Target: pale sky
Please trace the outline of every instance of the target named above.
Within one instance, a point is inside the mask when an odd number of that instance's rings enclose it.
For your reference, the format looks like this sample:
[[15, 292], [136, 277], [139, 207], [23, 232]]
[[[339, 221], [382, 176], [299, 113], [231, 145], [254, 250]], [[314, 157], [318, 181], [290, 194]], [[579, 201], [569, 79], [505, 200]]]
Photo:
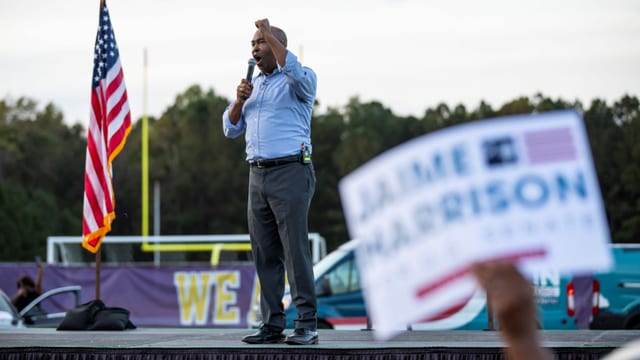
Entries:
[[[266, 18], [286, 31], [291, 51], [301, 56], [303, 64], [312, 67], [318, 75], [318, 98], [323, 112], [327, 107], [343, 107], [352, 96], [359, 96], [362, 102], [375, 100], [392, 109], [395, 114], [422, 116], [425, 110], [443, 101], [451, 106], [460, 103], [474, 109], [482, 99], [496, 107], [519, 96], [532, 96], [537, 92], [571, 101], [577, 99], [587, 104], [594, 98], [601, 98], [610, 103], [626, 94], [640, 96], [640, 1], [634, 0], [302, 0], [265, 1], [168, 0], [107, 0], [124, 70], [133, 119], [143, 116], [143, 49], [148, 48], [148, 115], [159, 116], [189, 85], [198, 84], [230, 99], [235, 96], [235, 88], [246, 72], [255, 19]], [[89, 104], [94, 42], [98, 23], [99, 0], [0, 0], [0, 99], [28, 96], [43, 105], [51, 101], [62, 110], [68, 123], [88, 124]]]

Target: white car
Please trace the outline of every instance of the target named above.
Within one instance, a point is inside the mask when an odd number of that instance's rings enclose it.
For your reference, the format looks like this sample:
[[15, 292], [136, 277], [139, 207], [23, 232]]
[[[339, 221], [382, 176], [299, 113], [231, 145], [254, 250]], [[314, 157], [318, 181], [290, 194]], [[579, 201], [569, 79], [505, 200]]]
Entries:
[[23, 328], [25, 327], [18, 313], [15, 308], [12, 304], [8, 296], [0, 289], [0, 328]]
[[74, 308], [81, 303], [81, 286], [74, 285], [55, 288], [44, 293], [35, 299], [19, 312], [16, 309], [12, 304], [9, 297], [0, 289], [0, 328], [50, 327], [57, 327], [66, 314], [67, 310]]

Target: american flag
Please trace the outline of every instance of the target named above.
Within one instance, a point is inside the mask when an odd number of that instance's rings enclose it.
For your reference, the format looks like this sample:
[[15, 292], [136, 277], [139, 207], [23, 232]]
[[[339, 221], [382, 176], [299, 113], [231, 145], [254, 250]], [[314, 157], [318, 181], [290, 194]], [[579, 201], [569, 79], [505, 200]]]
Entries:
[[131, 118], [124, 78], [118, 50], [108, 10], [105, 1], [101, 1], [99, 19], [99, 25], [96, 37], [92, 83], [90, 121], [88, 133], [85, 172], [84, 180], [85, 184], [83, 214], [83, 247], [93, 253], [97, 252], [105, 235], [111, 230], [111, 224], [115, 216], [114, 205], [115, 197], [112, 184], [112, 162], [125, 145], [126, 139], [131, 129]]
[[534, 131], [525, 132], [524, 137], [527, 153], [530, 163], [537, 164], [554, 162], [571, 160], [575, 160], [577, 157], [576, 149], [571, 131], [567, 126], [562, 128], [556, 128]]

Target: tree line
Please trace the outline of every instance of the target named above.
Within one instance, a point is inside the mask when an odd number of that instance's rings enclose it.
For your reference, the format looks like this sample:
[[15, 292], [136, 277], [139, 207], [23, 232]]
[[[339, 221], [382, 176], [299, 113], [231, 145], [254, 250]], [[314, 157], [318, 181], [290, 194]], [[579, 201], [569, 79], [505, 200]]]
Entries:
[[[338, 191], [338, 183], [341, 178], [379, 153], [415, 137], [453, 125], [499, 116], [536, 113], [553, 110], [576, 109], [584, 118], [613, 241], [617, 243], [640, 242], [640, 104], [636, 96], [625, 95], [611, 104], [596, 98], [590, 104], [551, 98], [538, 94], [530, 97], [518, 97], [496, 108], [483, 101], [472, 110], [459, 103], [451, 107], [444, 103], [426, 109], [422, 117], [396, 115], [379, 101], [363, 102], [357, 97], [352, 98], [342, 107], [329, 109], [321, 114], [315, 114], [312, 120], [313, 159], [317, 177], [316, 193], [312, 202], [309, 221], [310, 231], [322, 234], [327, 239], [329, 250], [346, 241], [348, 236]], [[83, 186], [86, 145], [86, 128], [82, 125], [67, 125], [60, 109], [50, 103], [41, 108], [35, 99], [23, 97], [16, 100], [0, 99], [0, 261], [31, 261], [35, 255], [45, 256], [47, 235], [81, 235]], [[245, 162], [244, 138], [227, 139], [222, 134], [221, 116], [230, 100], [194, 85], [177, 95], [174, 102], [157, 118], [149, 117], [149, 177], [152, 184], [156, 182], [161, 186], [161, 234], [225, 234], [246, 233], [246, 193], [249, 169]], [[116, 218], [112, 226], [111, 235], [141, 235], [141, 121], [136, 121], [123, 150], [113, 163], [113, 180], [116, 196]]]

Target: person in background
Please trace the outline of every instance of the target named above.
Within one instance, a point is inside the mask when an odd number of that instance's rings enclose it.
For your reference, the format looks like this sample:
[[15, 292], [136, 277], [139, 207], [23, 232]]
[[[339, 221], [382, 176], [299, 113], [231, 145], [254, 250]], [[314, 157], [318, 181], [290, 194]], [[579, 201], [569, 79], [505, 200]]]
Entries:
[[589, 329], [592, 318], [593, 298], [593, 283], [594, 279], [592, 274], [582, 274], [574, 276], [572, 281], [574, 286], [575, 294], [575, 316], [578, 329]]
[[43, 264], [38, 261], [38, 270], [35, 282], [29, 275], [24, 275], [19, 278], [17, 282], [17, 286], [18, 290], [11, 300], [12, 303], [19, 312], [35, 299], [42, 294], [42, 286]]
[[[246, 144], [246, 159], [249, 163], [248, 224], [253, 258], [261, 286], [260, 305], [263, 321], [259, 331], [244, 337], [242, 341], [251, 344], [277, 343], [284, 342], [294, 345], [318, 344], [317, 323], [317, 303], [315, 291], [313, 268], [308, 236], [308, 216], [311, 200], [315, 191], [316, 179], [311, 157], [311, 116], [315, 100], [317, 79], [315, 73], [310, 68], [302, 66], [297, 57], [287, 49], [287, 38], [285, 32], [269, 23], [267, 18], [255, 22], [256, 30], [251, 42], [252, 54], [260, 73], [251, 79], [242, 79], [236, 90], [236, 98], [223, 113], [223, 130], [226, 137], [235, 138], [244, 133]], [[285, 269], [287, 273], [292, 298], [298, 312], [294, 332], [285, 337], [283, 333], [286, 321], [282, 300], [285, 282]]]

